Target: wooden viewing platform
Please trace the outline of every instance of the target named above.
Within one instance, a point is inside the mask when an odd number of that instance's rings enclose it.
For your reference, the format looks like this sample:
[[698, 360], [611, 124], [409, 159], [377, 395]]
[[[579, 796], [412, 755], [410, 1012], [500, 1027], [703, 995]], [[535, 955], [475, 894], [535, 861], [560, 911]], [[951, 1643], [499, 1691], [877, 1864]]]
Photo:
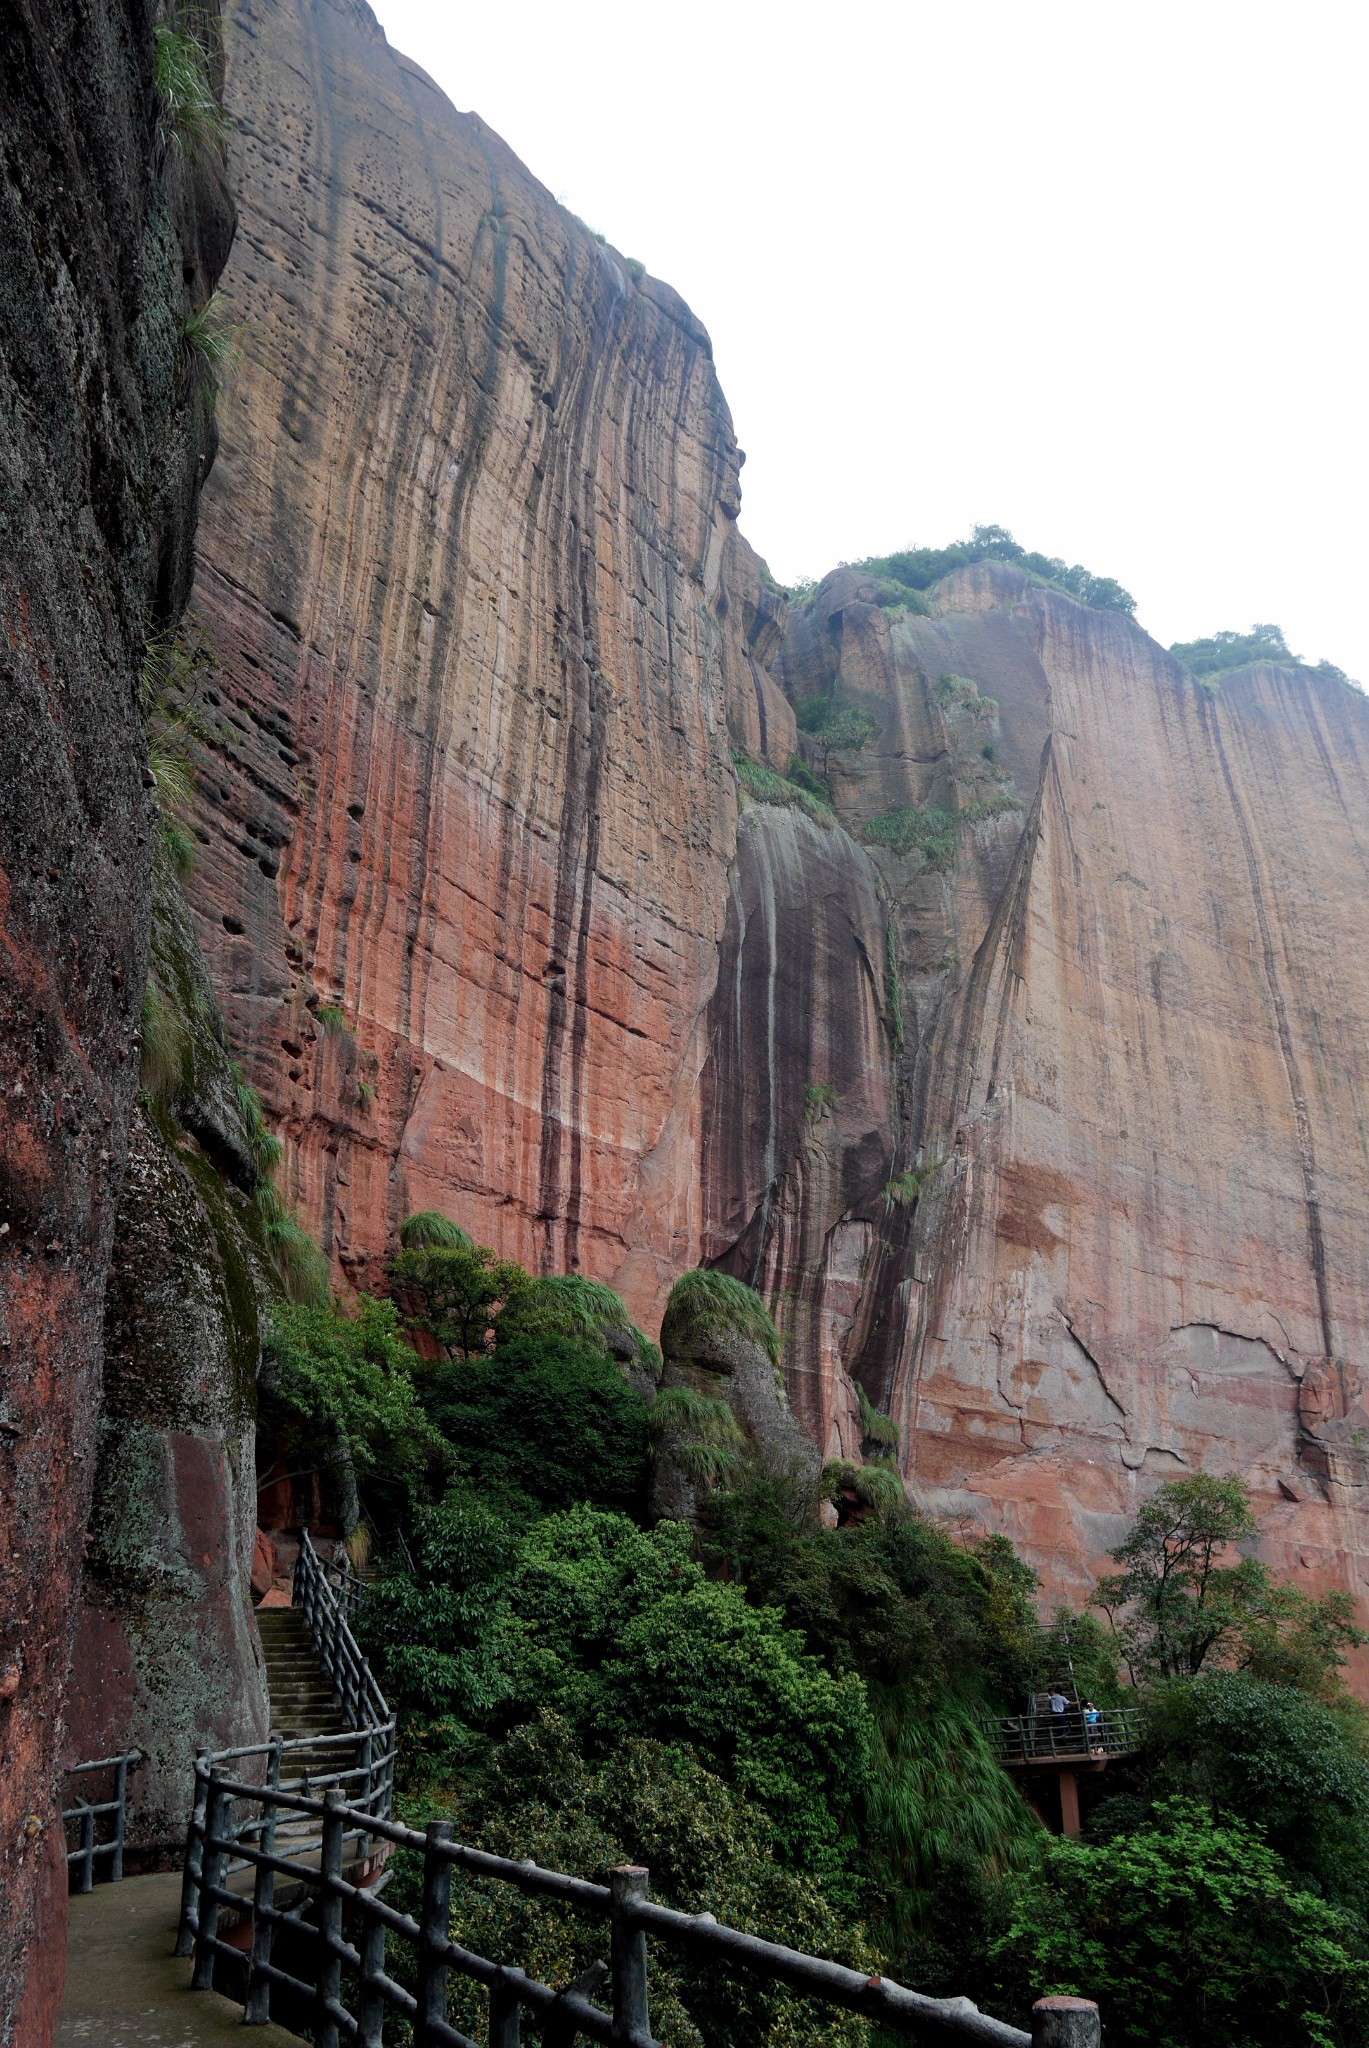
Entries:
[[[1143, 1739], [1142, 1712], [1136, 1708], [1094, 1710], [1092, 1714], [1074, 1704], [1059, 1712], [1051, 1711], [1048, 1695], [1038, 1695], [1022, 1714], [983, 1718], [982, 1727], [996, 1758], [1003, 1767], [1025, 1778], [1037, 1773], [1055, 1777], [1059, 1801], [1061, 1833], [1076, 1839], [1080, 1831], [1077, 1772], [1101, 1772], [1109, 1761], [1136, 1753]], [[1040, 1807], [1024, 1785], [1024, 1794], [1039, 1813]]]

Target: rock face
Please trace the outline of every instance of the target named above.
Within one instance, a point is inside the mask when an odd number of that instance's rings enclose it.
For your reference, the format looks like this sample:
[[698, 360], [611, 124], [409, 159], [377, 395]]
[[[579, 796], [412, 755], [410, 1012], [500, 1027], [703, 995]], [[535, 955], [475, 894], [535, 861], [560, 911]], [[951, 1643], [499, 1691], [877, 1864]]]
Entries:
[[66, 1883], [55, 1779], [75, 1584], [94, 1462], [104, 1286], [138, 1070], [137, 1033], [147, 943], [153, 820], [138, 680], [146, 630], [174, 622], [188, 587], [193, 508], [213, 437], [204, 385], [188, 373], [182, 336], [186, 314], [206, 299], [231, 237], [232, 212], [216, 176], [162, 149], [155, 129], [152, 10], [131, 0], [15, 0], [0, 28], [0, 688], [0, 1094], [0, 1751], [0, 2040], [45, 2041], [62, 1987]]
[[226, 31], [242, 229], [224, 285], [247, 328], [205, 514], [197, 601], [223, 669], [230, 741], [202, 785], [195, 904], [230, 1030], [288, 1137], [290, 1188], [346, 1275], [372, 1284], [399, 1219], [417, 1208], [442, 1207], [506, 1255], [614, 1280], [649, 1317], [699, 1242], [699, 1093], [736, 830], [732, 739], [788, 759], [793, 715], [756, 655], [778, 636], [777, 610], [735, 529], [739, 459], [703, 329], [674, 293], [602, 245], [558, 206], [476, 117], [458, 115], [352, 1], [243, 3]]
[[[1359, 1111], [1369, 999], [1361, 958], [1365, 705], [1307, 671], [1252, 671], [1207, 694], [1132, 624], [991, 565], [958, 572], [921, 612], [850, 569], [787, 611], [736, 531], [739, 459], [702, 328], [679, 300], [564, 214], [477, 118], [457, 114], [352, 0], [238, 4], [228, 31], [243, 227], [227, 283], [247, 331], [202, 530], [201, 604], [219, 660], [228, 739], [202, 786], [195, 910], [231, 1029], [288, 1140], [290, 1187], [348, 1279], [372, 1285], [404, 1213], [440, 1207], [506, 1255], [611, 1281], [652, 1329], [673, 1275], [703, 1259], [761, 1288], [784, 1328], [791, 1408], [826, 1455], [858, 1452], [855, 1379], [900, 1420], [909, 1485], [935, 1511], [1009, 1528], [1055, 1591], [1077, 1593], [1147, 1486], [1199, 1464], [1252, 1479], [1274, 1558], [1310, 1584], [1359, 1583], [1365, 1159]], [[857, 715], [859, 745], [801, 744], [830, 783], [836, 811], [753, 799], [733, 778], [732, 751], [785, 770], [797, 742], [793, 708], [817, 697]]]
[[[1205, 691], [1124, 617], [1089, 611], [1011, 571], [979, 567], [942, 584], [930, 617], [890, 615], [849, 571], [828, 581], [785, 649], [794, 694], [835, 687], [840, 702], [869, 710], [879, 737], [832, 763], [838, 811], [854, 835], [874, 839], [899, 951], [905, 1042], [899, 1065], [898, 1165], [924, 1169], [912, 1214], [896, 1211], [867, 1301], [856, 1369], [903, 1426], [905, 1468], [916, 1496], [941, 1513], [1007, 1529], [1058, 1591], [1084, 1595], [1100, 1555], [1157, 1480], [1196, 1469], [1241, 1473], [1254, 1487], [1270, 1559], [1308, 1588], [1365, 1584], [1362, 1368], [1369, 1342], [1363, 1248], [1369, 1214], [1369, 1155], [1361, 1110], [1369, 989], [1360, 934], [1369, 839], [1369, 703], [1341, 683], [1306, 672], [1255, 668]], [[949, 858], [890, 851], [888, 820], [917, 806], [960, 812]]]
[[264, 1739], [270, 1722], [264, 1666], [252, 1616], [251, 1577], [257, 1517], [255, 1438], [261, 1311], [273, 1288], [260, 1217], [251, 1197], [258, 1175], [218, 1015], [176, 878], [164, 854], [155, 863], [151, 990], [155, 991], [161, 1059], [134, 1118], [129, 1161], [118, 1209], [105, 1306], [104, 1373], [96, 1465], [68, 1707], [68, 1761], [138, 1748], [143, 1760], [128, 1783], [128, 1842], [144, 1860], [172, 1861], [182, 1845], [195, 1748], [236, 1746]]

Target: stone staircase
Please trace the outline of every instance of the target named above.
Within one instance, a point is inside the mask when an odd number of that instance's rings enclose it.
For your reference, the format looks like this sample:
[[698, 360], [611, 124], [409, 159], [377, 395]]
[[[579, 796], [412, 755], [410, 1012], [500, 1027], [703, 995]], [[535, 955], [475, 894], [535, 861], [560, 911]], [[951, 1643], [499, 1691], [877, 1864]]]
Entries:
[[[256, 1619], [265, 1658], [273, 1734], [292, 1739], [341, 1733], [346, 1725], [339, 1704], [314, 1647], [302, 1612], [298, 1608], [282, 1606], [257, 1609]], [[292, 1778], [306, 1773], [312, 1777], [355, 1761], [348, 1752], [326, 1747], [289, 1751], [285, 1760], [285, 1775]]]

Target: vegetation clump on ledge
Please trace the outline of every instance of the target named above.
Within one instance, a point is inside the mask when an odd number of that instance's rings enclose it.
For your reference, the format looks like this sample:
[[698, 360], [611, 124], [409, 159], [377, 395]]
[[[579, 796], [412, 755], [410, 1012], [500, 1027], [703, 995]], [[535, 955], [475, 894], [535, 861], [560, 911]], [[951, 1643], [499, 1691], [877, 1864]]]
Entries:
[[797, 808], [816, 823], [830, 827], [835, 821], [835, 815], [821, 784], [801, 762], [792, 763], [789, 775], [782, 776], [739, 753], [734, 753], [733, 761], [739, 784], [745, 793], [755, 801], [784, 808]]
[[1281, 628], [1273, 623], [1254, 623], [1246, 633], [1227, 629], [1188, 643], [1173, 643], [1168, 650], [1197, 680], [1215, 694], [1216, 678], [1236, 670], [1261, 663], [1287, 667], [1315, 667], [1313, 672], [1354, 688], [1358, 687], [1344, 671], [1324, 658], [1313, 666], [1291, 651]]
[[762, 1299], [755, 1291], [731, 1275], [699, 1267], [681, 1276], [671, 1290], [662, 1327], [662, 1346], [668, 1352], [687, 1348], [696, 1335], [712, 1331], [728, 1332], [759, 1345], [778, 1367], [783, 1339]]
[[[913, 612], [927, 611], [925, 593], [952, 571], [979, 562], [1001, 562], [1021, 569], [1036, 581], [1060, 590], [1091, 608], [1135, 615], [1135, 598], [1113, 578], [1098, 576], [1079, 565], [1023, 548], [1006, 528], [995, 525], [976, 525], [969, 539], [944, 548], [910, 548], [845, 564], [882, 581], [886, 587], [876, 600], [886, 607], [903, 605]], [[806, 597], [814, 586], [801, 586], [797, 594]]]

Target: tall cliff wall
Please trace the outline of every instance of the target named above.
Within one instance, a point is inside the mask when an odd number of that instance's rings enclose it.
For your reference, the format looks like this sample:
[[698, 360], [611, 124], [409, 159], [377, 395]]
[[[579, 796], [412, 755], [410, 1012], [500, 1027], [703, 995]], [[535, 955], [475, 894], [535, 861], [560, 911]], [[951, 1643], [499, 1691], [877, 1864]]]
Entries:
[[[1307, 1587], [1365, 1586], [1363, 1374], [1369, 1331], [1363, 1247], [1369, 1218], [1369, 1146], [1364, 1119], [1369, 992], [1362, 938], [1369, 836], [1369, 702], [1345, 685], [1307, 671], [1255, 668], [1203, 689], [1124, 617], [1090, 611], [1010, 570], [978, 568], [947, 580], [925, 618], [872, 603], [871, 584], [848, 571], [828, 580], [792, 630], [784, 652], [790, 685], [868, 712], [878, 737], [831, 762], [838, 814], [878, 864], [897, 935], [906, 1037], [899, 1063], [898, 1164], [924, 1172], [914, 1205], [891, 1204], [852, 1362], [903, 1425], [905, 1466], [916, 1496], [949, 1516], [1005, 1527], [1057, 1588], [1082, 1596], [1100, 1556], [1153, 1483], [1186, 1470], [1237, 1471], [1253, 1484], [1271, 1559]], [[958, 816], [950, 855], [891, 848], [889, 822], [916, 809]]]
[[[246, 333], [202, 530], [201, 599], [232, 735], [202, 782], [195, 909], [231, 1028], [288, 1141], [291, 1186], [346, 1277], [371, 1284], [407, 1210], [443, 1207], [505, 1254], [613, 1281], [649, 1324], [674, 1273], [706, 1258], [763, 1287], [785, 1328], [792, 1407], [826, 1452], [855, 1450], [853, 1376], [900, 1418], [909, 1483], [938, 1512], [1008, 1526], [1056, 1590], [1076, 1593], [1146, 1486], [1201, 1463], [1254, 1481], [1272, 1551], [1310, 1584], [1360, 1583], [1359, 1362], [1365, 1350], [1359, 1244], [1369, 1181], [1359, 1109], [1369, 997], [1360, 965], [1366, 706], [1306, 671], [1259, 671], [1205, 693], [1130, 622], [988, 566], [949, 579], [923, 616], [850, 569], [786, 612], [736, 531], [739, 459], [702, 328], [677, 298], [567, 217], [476, 117], [457, 114], [353, 0], [239, 1], [227, 31], [244, 222], [227, 282]], [[826, 761], [835, 810], [751, 801], [732, 774], [734, 748], [784, 769], [797, 740], [792, 707], [816, 696], [864, 714], [868, 737]]]
[[202, 382], [185, 374], [184, 318], [207, 297], [231, 236], [232, 212], [217, 176], [161, 147], [153, 95], [153, 10], [133, 0], [15, 0], [0, 13], [0, 751], [0, 1515], [0, 2041], [45, 2042], [63, 1985], [66, 1881], [56, 1787], [63, 1692], [96, 1444], [105, 1284], [138, 1074], [138, 1030], [148, 938], [153, 818], [139, 685], [146, 632], [174, 622], [187, 592], [195, 500], [212, 444], [212, 416]]
[[247, 329], [204, 520], [198, 602], [220, 661], [232, 740], [202, 783], [196, 905], [230, 1026], [289, 1141], [291, 1189], [347, 1275], [371, 1279], [400, 1218], [418, 1207], [447, 1208], [505, 1254], [616, 1280], [648, 1317], [699, 1241], [698, 1086], [737, 825], [729, 732], [789, 753], [793, 718], [751, 655], [776, 629], [753, 559], [735, 532], [739, 459], [704, 331], [673, 291], [634, 270], [564, 213], [476, 117], [458, 115], [351, 0], [237, 6], [228, 21], [229, 103], [239, 125], [241, 231], [224, 285]]

